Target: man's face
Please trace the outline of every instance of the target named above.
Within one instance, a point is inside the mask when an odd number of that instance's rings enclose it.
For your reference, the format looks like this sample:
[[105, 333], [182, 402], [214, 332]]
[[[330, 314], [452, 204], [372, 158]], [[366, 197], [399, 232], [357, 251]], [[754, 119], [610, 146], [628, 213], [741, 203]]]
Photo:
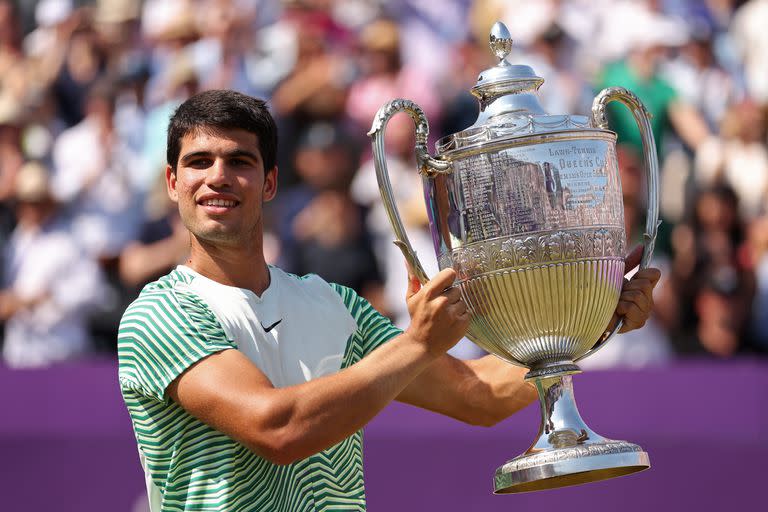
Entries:
[[182, 138], [180, 154], [175, 173], [169, 165], [166, 169], [166, 178], [169, 197], [178, 204], [180, 216], [187, 229], [200, 241], [222, 246], [242, 247], [255, 243], [261, 243], [262, 229], [262, 204], [275, 196], [277, 182], [277, 168], [266, 174], [256, 135], [240, 129], [225, 130], [215, 129], [204, 129], [189, 133]]

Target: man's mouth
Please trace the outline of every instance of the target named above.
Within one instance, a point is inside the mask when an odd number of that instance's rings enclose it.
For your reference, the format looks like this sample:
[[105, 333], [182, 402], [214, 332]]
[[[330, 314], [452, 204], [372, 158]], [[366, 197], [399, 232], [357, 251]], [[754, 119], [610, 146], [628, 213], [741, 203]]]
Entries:
[[222, 199], [207, 199], [200, 202], [201, 206], [224, 207], [229, 208], [237, 206], [238, 201], [234, 200]]
[[240, 201], [236, 197], [228, 196], [211, 197], [210, 195], [201, 197], [197, 202], [197, 203], [207, 215], [211, 215], [215, 216], [227, 214], [240, 205]]

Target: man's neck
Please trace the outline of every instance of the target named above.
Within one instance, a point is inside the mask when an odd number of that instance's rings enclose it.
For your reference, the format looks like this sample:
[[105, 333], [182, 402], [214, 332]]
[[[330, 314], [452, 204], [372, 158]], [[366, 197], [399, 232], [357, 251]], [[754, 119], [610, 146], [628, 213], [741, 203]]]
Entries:
[[222, 284], [250, 290], [260, 296], [268, 287], [270, 283], [270, 274], [266, 264], [261, 246], [244, 247], [229, 247], [202, 242], [192, 237], [190, 257], [186, 264], [188, 266], [200, 274]]

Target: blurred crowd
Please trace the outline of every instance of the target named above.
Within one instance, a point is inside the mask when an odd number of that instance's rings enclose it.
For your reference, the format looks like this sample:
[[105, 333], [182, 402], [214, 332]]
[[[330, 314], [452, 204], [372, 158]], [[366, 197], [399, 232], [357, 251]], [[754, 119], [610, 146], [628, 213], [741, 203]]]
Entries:
[[[768, 0], [95, 0], [0, 0], [0, 209], [2, 360], [12, 367], [38, 366], [115, 351], [116, 330], [122, 311], [144, 285], [186, 260], [188, 237], [165, 193], [165, 131], [170, 114], [189, 95], [209, 88], [229, 88], [267, 99], [279, 125], [279, 195], [265, 211], [267, 260], [297, 274], [312, 272], [355, 289], [402, 326], [407, 322], [404, 298], [407, 275], [379, 196], [367, 133], [377, 108], [394, 97], [409, 98], [419, 104], [429, 117], [432, 141], [470, 126], [477, 118], [478, 105], [469, 92], [481, 71], [498, 63], [487, 48], [489, 27], [498, 19], [506, 22], [515, 40], [510, 62], [530, 65], [545, 81], [539, 95], [549, 113], [588, 113], [595, 93], [605, 86], [624, 86], [635, 92], [650, 110], [661, 164], [661, 228], [654, 264], [665, 272], [655, 297], [657, 312], [644, 329], [620, 336], [584, 364], [590, 366], [651, 365], [690, 355], [726, 358], [742, 353], [768, 353]], [[413, 124], [402, 114], [386, 130], [389, 171], [409, 235], [430, 274], [436, 270], [419, 178], [415, 168]], [[629, 112], [611, 109], [611, 125], [619, 134], [619, 155], [630, 245], [641, 240], [647, 203], [641, 141]], [[459, 356], [473, 356], [474, 346], [465, 342], [455, 349]]]

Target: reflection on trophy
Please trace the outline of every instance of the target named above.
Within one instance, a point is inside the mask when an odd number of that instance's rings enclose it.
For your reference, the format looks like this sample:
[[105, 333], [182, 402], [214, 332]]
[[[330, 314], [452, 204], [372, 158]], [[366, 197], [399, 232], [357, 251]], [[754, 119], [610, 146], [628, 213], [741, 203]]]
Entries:
[[459, 288], [473, 318], [466, 336], [483, 349], [507, 361], [530, 369], [526, 378], [533, 381], [538, 389], [542, 419], [538, 437], [525, 453], [506, 462], [495, 472], [495, 493], [514, 493], [574, 485], [628, 474], [649, 468], [649, 456], [637, 444], [603, 438], [584, 423], [575, 405], [571, 375], [581, 372], [576, 362], [600, 349], [622, 324], [608, 327], [622, 287], [626, 246], [621, 186], [615, 148], [616, 134], [607, 129], [606, 104], [617, 99], [631, 110], [642, 133], [648, 185], [648, 211], [641, 269], [647, 267], [653, 251], [658, 221], [658, 163], [647, 111], [633, 93], [619, 87], [604, 90], [595, 98], [591, 116], [546, 114], [535, 93], [544, 81], [529, 67], [507, 63], [512, 41], [505, 25], [496, 22], [491, 32], [490, 47], [501, 63], [481, 74], [471, 93], [479, 99], [481, 113], [473, 126], [438, 141], [434, 158], [427, 150], [428, 123], [421, 109], [411, 101], [399, 99], [387, 103], [378, 111], [371, 130], [376, 170], [381, 192], [400, 248], [422, 283], [428, 279], [408, 240], [393, 198], [384, 154], [384, 133], [388, 120], [397, 112], [406, 111], [416, 123], [416, 154], [423, 185], [435, 251], [440, 268], [454, 267]]

